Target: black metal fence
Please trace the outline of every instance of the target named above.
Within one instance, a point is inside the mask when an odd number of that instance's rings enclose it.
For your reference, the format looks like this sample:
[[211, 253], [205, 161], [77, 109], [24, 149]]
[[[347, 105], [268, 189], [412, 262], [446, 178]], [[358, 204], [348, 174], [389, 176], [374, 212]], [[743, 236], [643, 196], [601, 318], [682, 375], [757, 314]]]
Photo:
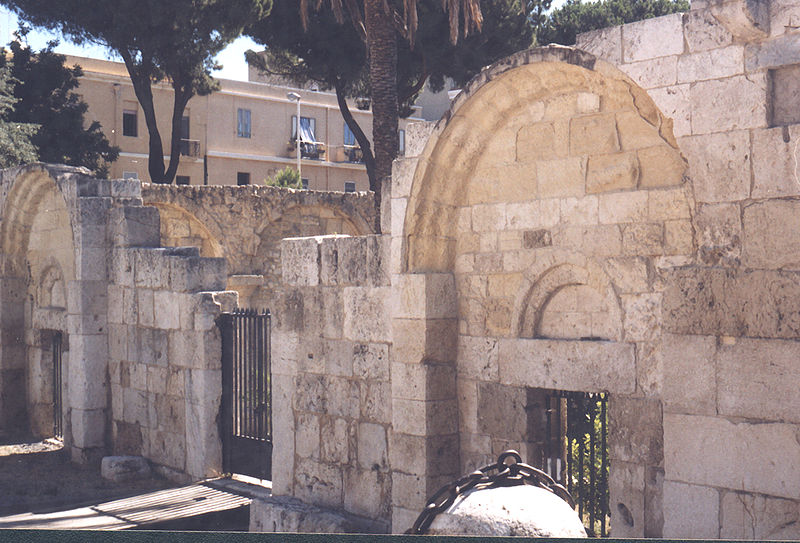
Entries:
[[52, 343], [53, 381], [53, 406], [54, 426], [53, 435], [58, 439], [63, 439], [63, 409], [62, 386], [62, 363], [63, 345], [61, 332], [54, 332], [52, 336]]
[[590, 393], [563, 391], [548, 391], [545, 401], [546, 413], [546, 446], [542, 468], [558, 482], [566, 486], [576, 502], [580, 516], [590, 534], [606, 537], [609, 533], [610, 521], [608, 479], [609, 465], [607, 453], [607, 393]]
[[223, 382], [221, 432], [223, 440], [223, 470], [228, 473], [236, 473], [271, 480], [272, 429], [271, 414], [270, 313], [251, 310], [238, 310], [220, 316], [218, 323], [222, 336], [222, 376]]

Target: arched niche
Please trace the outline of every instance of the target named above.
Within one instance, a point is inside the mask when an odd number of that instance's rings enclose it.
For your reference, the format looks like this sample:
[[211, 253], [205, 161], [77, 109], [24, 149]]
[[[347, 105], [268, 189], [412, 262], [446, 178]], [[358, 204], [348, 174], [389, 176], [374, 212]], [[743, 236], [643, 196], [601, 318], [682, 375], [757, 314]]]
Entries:
[[[0, 418], [4, 427], [27, 431], [39, 436], [52, 436], [54, 431], [54, 392], [52, 342], [55, 334], [63, 335], [63, 346], [67, 345], [67, 316], [70, 297], [67, 291], [76, 277], [75, 234], [71, 212], [64, 193], [49, 168], [37, 164], [8, 172], [4, 180], [8, 191], [3, 203], [0, 227], [0, 250], [2, 254], [0, 301], [0, 384], [1, 390]], [[68, 420], [67, 412], [62, 412], [63, 419]], [[60, 385], [66, 389], [66, 379]], [[66, 353], [62, 360], [66, 364]]]

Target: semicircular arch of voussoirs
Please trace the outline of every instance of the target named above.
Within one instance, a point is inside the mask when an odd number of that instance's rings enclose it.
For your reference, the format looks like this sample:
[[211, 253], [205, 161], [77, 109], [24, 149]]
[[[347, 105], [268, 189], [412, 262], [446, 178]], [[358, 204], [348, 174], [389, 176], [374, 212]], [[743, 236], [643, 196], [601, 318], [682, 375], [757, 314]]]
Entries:
[[[76, 210], [70, 210], [61, 188], [54, 177], [44, 168], [38, 165], [32, 165], [20, 169], [19, 173], [11, 182], [3, 207], [0, 228], [0, 247], [3, 257], [2, 273], [4, 277], [25, 278], [29, 272], [27, 261], [30, 244], [31, 231], [38, 214], [43, 211], [55, 212], [61, 215], [59, 222], [62, 227], [69, 228], [68, 238], [72, 255], [68, 262], [62, 262], [63, 279], [68, 282], [75, 274], [74, 250], [75, 244], [75, 223]], [[47, 196], [52, 196], [51, 203], [56, 209], [41, 210], [42, 205]]]
[[[186, 207], [173, 202], [149, 201], [145, 204], [158, 208], [160, 214], [161, 244], [167, 246], [182, 245], [197, 246], [199, 241], [199, 248], [203, 257], [227, 257], [228, 249], [221, 240], [225, 240], [225, 232], [211, 216], [202, 217], [202, 210], [200, 210], [201, 218]], [[177, 229], [186, 229], [178, 232]]]
[[373, 230], [362, 215], [353, 210], [343, 209], [336, 205], [320, 204], [308, 204], [300, 202], [288, 206], [262, 222], [258, 229], [267, 228], [280, 222], [289, 220], [293, 218], [306, 216], [319, 218], [321, 231], [315, 233], [312, 235], [330, 235], [337, 234], [355, 236], [363, 236], [372, 234]]
[[614, 107], [618, 103], [630, 108], [648, 125], [651, 136], [675, 155], [679, 168], [685, 171], [686, 163], [682, 157], [673, 134], [671, 120], [663, 116], [647, 93], [617, 68], [583, 51], [559, 46], [550, 46], [518, 53], [487, 68], [474, 78], [456, 98], [448, 111], [437, 124], [420, 156], [413, 180], [402, 231], [402, 270], [407, 273], [453, 271], [456, 256], [457, 230], [460, 209], [469, 204], [468, 187], [478, 162], [487, 148], [500, 137], [510, 137], [502, 131], [511, 124], [520, 124], [520, 117], [541, 118], [542, 101], [549, 97], [584, 91], [597, 95], [604, 107]]

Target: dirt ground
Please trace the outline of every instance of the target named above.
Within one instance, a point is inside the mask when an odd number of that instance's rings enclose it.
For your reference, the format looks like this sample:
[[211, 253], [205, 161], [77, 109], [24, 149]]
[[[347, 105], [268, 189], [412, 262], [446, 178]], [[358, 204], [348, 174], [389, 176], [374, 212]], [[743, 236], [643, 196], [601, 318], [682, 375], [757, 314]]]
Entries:
[[79, 465], [71, 462], [67, 451], [54, 441], [36, 441], [25, 436], [0, 437], [0, 516], [29, 512], [46, 512], [64, 509], [68, 507], [89, 505], [108, 500], [167, 488], [176, 486], [165, 479], [156, 477], [125, 483], [115, 483], [101, 478], [99, 465]]

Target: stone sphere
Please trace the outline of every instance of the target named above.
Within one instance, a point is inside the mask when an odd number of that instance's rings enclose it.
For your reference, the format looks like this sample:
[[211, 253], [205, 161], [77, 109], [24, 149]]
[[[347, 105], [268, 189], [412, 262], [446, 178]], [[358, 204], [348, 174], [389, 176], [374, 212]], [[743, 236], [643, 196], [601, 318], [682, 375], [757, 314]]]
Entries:
[[501, 487], [471, 491], [458, 498], [448, 510], [437, 516], [426, 533], [434, 535], [464, 535], [587, 538], [584, 527], [577, 513], [563, 500], [551, 492], [542, 488], [530, 485], [519, 485], [510, 487]]

